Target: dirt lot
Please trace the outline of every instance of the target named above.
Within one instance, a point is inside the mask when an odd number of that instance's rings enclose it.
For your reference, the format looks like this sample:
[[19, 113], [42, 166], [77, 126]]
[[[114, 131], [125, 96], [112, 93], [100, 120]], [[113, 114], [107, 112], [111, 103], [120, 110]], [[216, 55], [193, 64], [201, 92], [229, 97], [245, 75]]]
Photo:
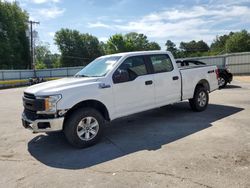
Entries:
[[234, 79], [238, 81], [245, 82], [246, 82], [250, 83], [250, 76], [234, 76]]
[[22, 109], [22, 93], [24, 88], [0, 90], [0, 176], [0, 187], [112, 187], [215, 187], [250, 187], [250, 83], [236, 81], [225, 89], [216, 91], [210, 95], [210, 104], [207, 110], [201, 113], [193, 113], [186, 102], [154, 110], [113, 122], [105, 131], [105, 136], [99, 144], [90, 148], [79, 150], [72, 148], [65, 140], [63, 134], [59, 133], [49, 134], [33, 134], [22, 127], [20, 117]]

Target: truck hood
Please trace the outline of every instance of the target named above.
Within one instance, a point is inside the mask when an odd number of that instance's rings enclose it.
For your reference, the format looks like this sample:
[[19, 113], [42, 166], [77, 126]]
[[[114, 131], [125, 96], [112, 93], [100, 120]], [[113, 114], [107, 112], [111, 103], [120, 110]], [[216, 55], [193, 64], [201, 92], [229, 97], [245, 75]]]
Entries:
[[98, 78], [94, 78], [80, 77], [82, 78], [76, 77], [78, 78], [73, 77], [71, 78], [65, 78], [52, 81], [50, 81], [38, 84], [28, 87], [25, 91], [25, 92], [33, 94], [36, 96], [51, 95], [58, 94], [62, 94], [63, 92], [64, 91], [72, 88], [77, 87], [83, 86], [96, 83], [98, 80]]

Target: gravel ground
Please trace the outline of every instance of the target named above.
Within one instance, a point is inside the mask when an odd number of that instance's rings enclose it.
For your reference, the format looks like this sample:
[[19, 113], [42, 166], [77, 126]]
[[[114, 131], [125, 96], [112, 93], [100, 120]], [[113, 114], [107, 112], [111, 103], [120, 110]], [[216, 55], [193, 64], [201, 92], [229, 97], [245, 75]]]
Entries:
[[72, 148], [65, 140], [62, 133], [44, 134], [33, 134], [22, 127], [20, 117], [22, 110], [22, 96], [23, 88], [0, 90], [0, 133], [0, 183], [1, 187], [110, 187], [196, 187], [250, 187], [250, 83], [236, 81], [224, 89], [213, 92], [210, 96], [210, 105], [206, 111], [199, 113], [195, 113], [190, 110], [187, 102], [173, 105], [132, 116], [115, 121], [105, 129], [105, 135], [99, 144], [89, 148], [80, 150]]

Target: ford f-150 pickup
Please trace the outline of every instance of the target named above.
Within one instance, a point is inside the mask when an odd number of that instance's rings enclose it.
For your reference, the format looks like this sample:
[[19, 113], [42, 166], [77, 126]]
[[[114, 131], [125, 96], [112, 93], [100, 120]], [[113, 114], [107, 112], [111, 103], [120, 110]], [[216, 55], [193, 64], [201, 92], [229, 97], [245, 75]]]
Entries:
[[81, 148], [95, 144], [101, 137], [105, 123], [115, 119], [151, 109], [160, 107], [185, 100], [189, 100], [190, 106], [193, 110], [198, 112], [203, 111], [207, 108], [209, 97], [209, 93], [218, 89], [218, 71], [216, 66], [210, 66], [202, 65], [193, 67], [179, 68], [170, 52], [162, 51], [146, 51], [142, 52], [131, 52], [108, 55], [100, 57], [96, 59], [85, 67], [73, 77], [60, 79], [43, 83], [28, 87], [24, 92], [23, 100], [24, 110], [22, 116], [23, 127], [30, 129], [35, 133], [57, 131], [63, 131], [67, 140], [74, 146]]

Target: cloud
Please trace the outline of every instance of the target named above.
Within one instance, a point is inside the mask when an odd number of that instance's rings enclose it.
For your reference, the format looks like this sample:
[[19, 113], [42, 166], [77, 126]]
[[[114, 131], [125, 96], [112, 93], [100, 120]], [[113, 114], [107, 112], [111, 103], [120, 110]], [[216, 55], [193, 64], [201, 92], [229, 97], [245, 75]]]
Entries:
[[32, 0], [30, 1], [36, 4], [50, 3], [57, 3], [61, 1], [59, 0]]
[[231, 5], [238, 5], [246, 3], [249, 3], [250, 1], [250, 0], [210, 0], [209, 3], [210, 4], [216, 4]]
[[55, 32], [48, 32], [48, 35], [53, 38], [55, 36]]
[[248, 19], [250, 16], [250, 7], [238, 4], [222, 5], [223, 4], [209, 5], [204, 5], [194, 6], [190, 8], [183, 7], [179, 8], [165, 9], [158, 12], [154, 12], [137, 19], [130, 21], [126, 23], [118, 23], [114, 22], [109, 25], [101, 22], [89, 23], [89, 27], [98, 28], [109, 28], [117, 31], [118, 32], [132, 32], [132, 31], [146, 34], [147, 36], [156, 40], [169, 38], [176, 41], [189, 40], [195, 39], [196, 40], [204, 40], [211, 43], [215, 36], [227, 33], [231, 31], [239, 30], [244, 29], [243, 27], [249, 26], [250, 20]]
[[37, 13], [44, 18], [55, 18], [62, 15], [65, 11], [65, 9], [60, 8], [56, 7], [52, 7], [50, 8], [44, 8], [37, 10]]
[[99, 39], [98, 37], [99, 41], [106, 42], [108, 41], [109, 37], [99, 37]]
[[114, 19], [113, 21], [117, 23], [121, 23], [125, 21], [122, 19]]
[[88, 26], [86, 27], [93, 28], [110, 28], [112, 27], [99, 21], [98, 22], [92, 23], [88, 23]]
[[17, 0], [5, 0], [3, 1], [12, 3], [16, 1]]

